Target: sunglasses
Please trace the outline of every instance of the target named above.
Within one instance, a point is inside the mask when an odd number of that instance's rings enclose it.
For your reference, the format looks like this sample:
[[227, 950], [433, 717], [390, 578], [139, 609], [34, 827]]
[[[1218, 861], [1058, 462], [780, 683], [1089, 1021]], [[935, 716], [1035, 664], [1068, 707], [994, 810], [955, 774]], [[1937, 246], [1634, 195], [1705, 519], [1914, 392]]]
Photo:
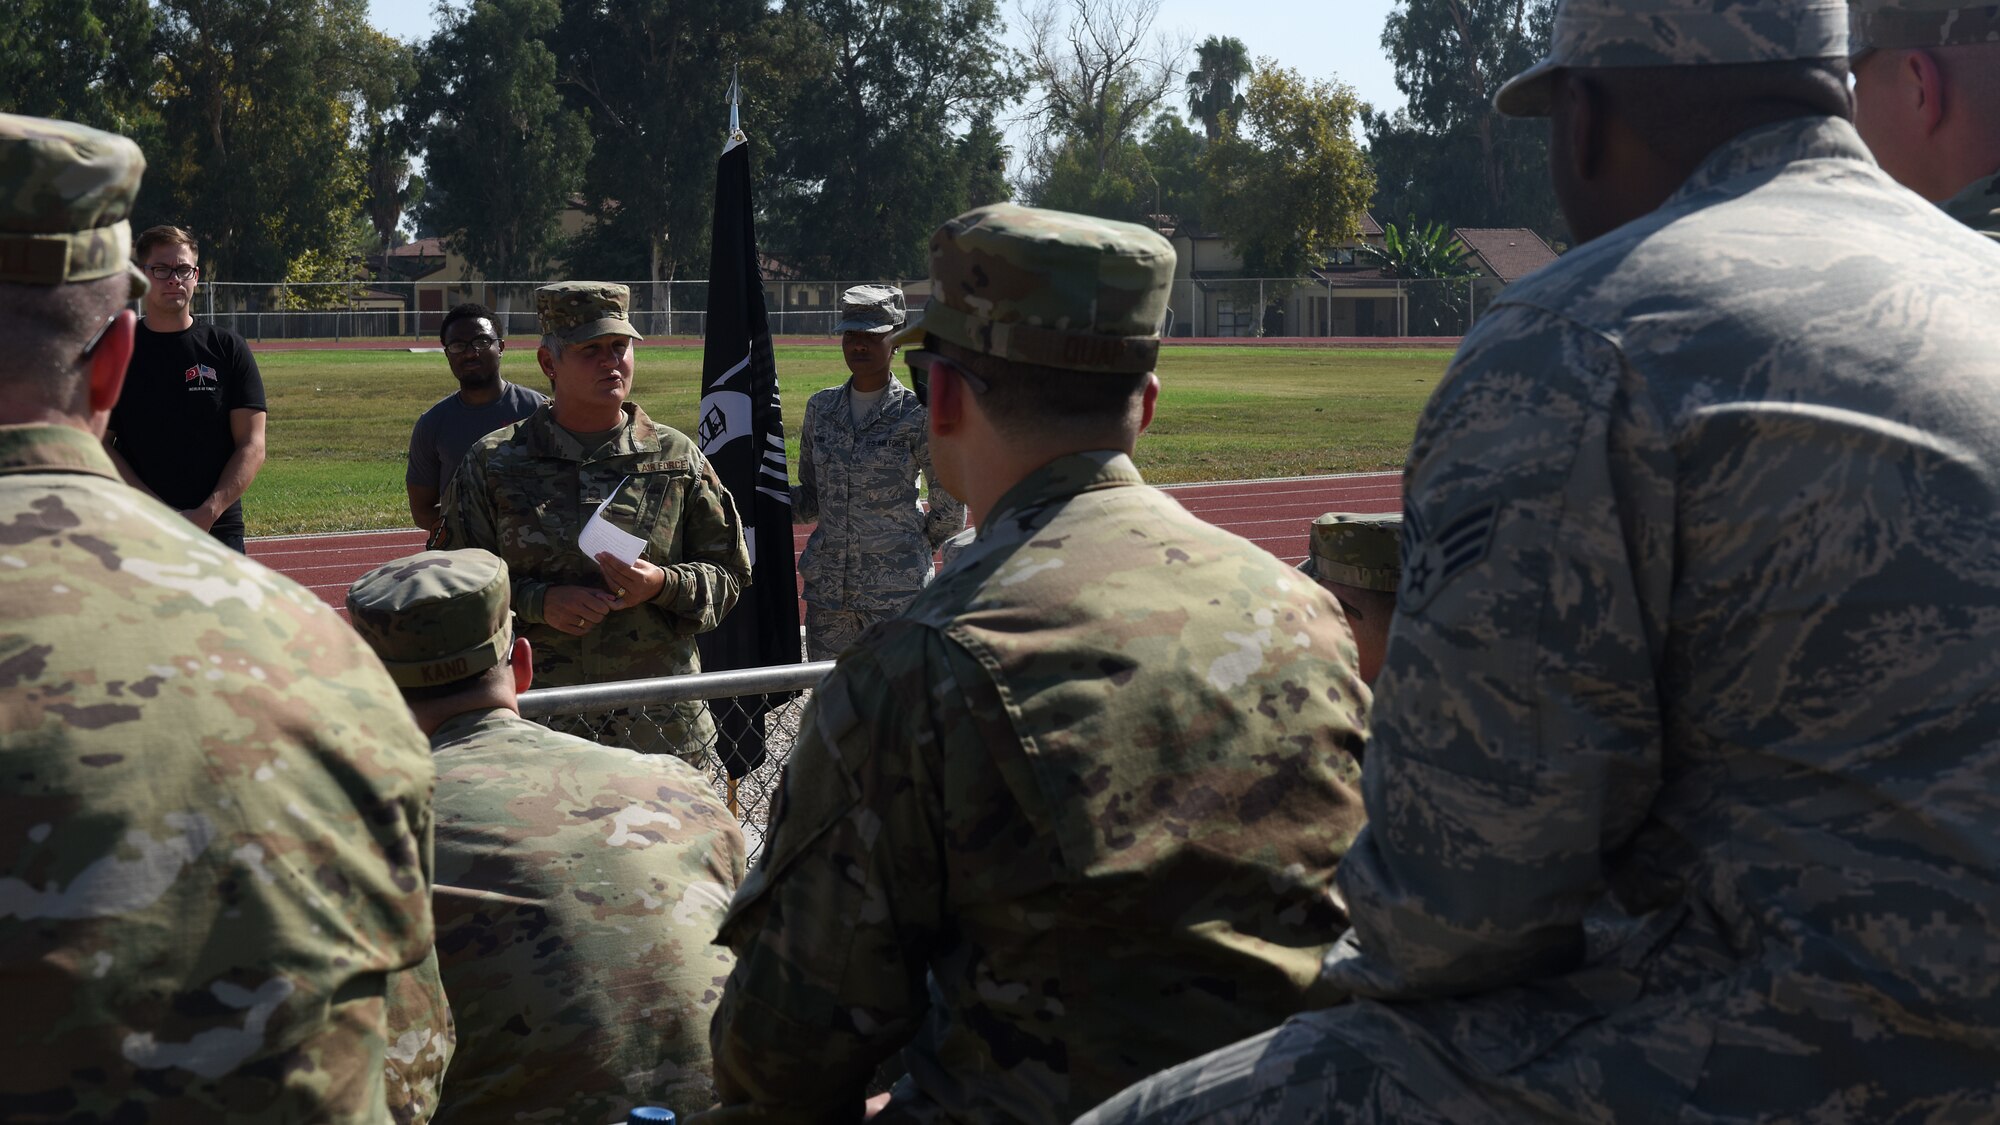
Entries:
[[925, 349], [918, 349], [905, 354], [912, 377], [913, 388], [920, 405], [928, 406], [928, 388], [931, 372], [934, 367], [942, 366], [949, 369], [966, 382], [979, 394], [986, 394], [991, 386], [986, 380], [959, 364], [953, 362], [938, 352]]

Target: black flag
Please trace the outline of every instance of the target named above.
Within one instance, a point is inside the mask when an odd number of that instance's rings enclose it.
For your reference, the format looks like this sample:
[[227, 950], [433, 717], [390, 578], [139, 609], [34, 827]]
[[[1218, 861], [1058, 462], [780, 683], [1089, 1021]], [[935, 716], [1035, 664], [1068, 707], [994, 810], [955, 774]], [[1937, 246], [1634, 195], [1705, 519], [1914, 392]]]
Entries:
[[[799, 663], [801, 648], [789, 484], [779, 390], [757, 255], [747, 147], [735, 124], [732, 104], [732, 137], [719, 162], [714, 206], [700, 406], [696, 439], [735, 501], [743, 522], [753, 567], [753, 583], [718, 628], [697, 638], [705, 671]], [[763, 716], [786, 695], [749, 697], [717, 716], [723, 761], [732, 778], [756, 768], [765, 757]]]

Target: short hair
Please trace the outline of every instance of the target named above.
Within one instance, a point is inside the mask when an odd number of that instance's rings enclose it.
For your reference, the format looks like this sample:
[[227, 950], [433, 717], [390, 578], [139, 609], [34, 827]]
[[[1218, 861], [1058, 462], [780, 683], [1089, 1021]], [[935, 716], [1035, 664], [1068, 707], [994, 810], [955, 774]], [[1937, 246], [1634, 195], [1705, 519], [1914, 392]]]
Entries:
[[1082, 372], [997, 358], [930, 336], [927, 345], [988, 383], [986, 392], [974, 391], [985, 414], [996, 429], [1010, 437], [1020, 438], [1055, 431], [1067, 436], [1093, 433], [1136, 424], [1139, 401], [1149, 374]]
[[1331, 593], [1346, 611], [1370, 622], [1392, 617], [1397, 606], [1397, 593], [1391, 589], [1387, 591], [1338, 583], [1322, 581], [1321, 585]]
[[439, 333], [440, 344], [444, 344], [446, 334], [451, 326], [458, 321], [470, 319], [484, 319], [495, 324], [495, 332], [501, 332], [492, 310], [482, 304], [474, 302], [464, 302], [454, 307], [445, 314], [440, 324]]
[[164, 224], [151, 227], [142, 232], [135, 241], [134, 256], [137, 261], [143, 262], [156, 245], [185, 245], [198, 260], [200, 252], [198, 243], [189, 230], [177, 226]]
[[75, 417], [87, 415], [88, 387], [83, 349], [129, 301], [130, 276], [122, 270], [113, 276], [86, 282], [51, 285], [0, 283], [0, 337], [8, 341], [5, 360], [0, 360], [0, 393], [17, 403], [35, 405]]
[[1611, 111], [1624, 119], [1660, 154], [1691, 163], [1705, 158], [1715, 147], [1755, 125], [1805, 113], [1847, 118], [1853, 116], [1848, 87], [1848, 61], [1842, 57], [1743, 64], [1578, 69], [1604, 92]]
[[560, 359], [566, 347], [566, 343], [560, 336], [553, 334], [543, 334], [540, 340], [540, 347], [547, 349], [553, 358]]

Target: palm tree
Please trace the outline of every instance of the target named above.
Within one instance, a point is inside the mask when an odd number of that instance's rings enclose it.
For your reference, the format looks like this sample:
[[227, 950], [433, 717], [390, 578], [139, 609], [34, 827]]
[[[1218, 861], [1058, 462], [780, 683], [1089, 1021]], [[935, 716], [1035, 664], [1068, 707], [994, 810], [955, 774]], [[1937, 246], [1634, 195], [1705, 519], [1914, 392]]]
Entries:
[[1400, 232], [1394, 223], [1384, 224], [1383, 247], [1363, 246], [1360, 255], [1378, 265], [1386, 277], [1425, 282], [1408, 288], [1406, 333], [1410, 335], [1455, 335], [1465, 331], [1470, 315], [1470, 289], [1445, 282], [1476, 278], [1480, 272], [1467, 262], [1471, 252], [1438, 221], [1420, 228], [1412, 215]]
[[1238, 89], [1249, 76], [1251, 66], [1246, 45], [1238, 38], [1210, 36], [1196, 50], [1198, 67], [1186, 75], [1189, 113], [1202, 123], [1208, 140], [1215, 141], [1221, 134], [1224, 115], [1232, 122], [1240, 117], [1244, 100]]

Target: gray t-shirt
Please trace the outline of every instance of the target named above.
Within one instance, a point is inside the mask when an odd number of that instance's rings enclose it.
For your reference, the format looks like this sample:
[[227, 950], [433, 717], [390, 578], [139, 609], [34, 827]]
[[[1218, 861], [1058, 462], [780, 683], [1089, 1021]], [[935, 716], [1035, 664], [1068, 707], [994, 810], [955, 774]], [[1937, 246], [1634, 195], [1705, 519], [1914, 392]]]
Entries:
[[503, 381], [500, 396], [492, 402], [478, 407], [467, 407], [455, 392], [445, 397], [420, 416], [411, 434], [405, 485], [444, 489], [472, 444], [489, 433], [511, 425], [531, 415], [545, 400], [543, 394]]

